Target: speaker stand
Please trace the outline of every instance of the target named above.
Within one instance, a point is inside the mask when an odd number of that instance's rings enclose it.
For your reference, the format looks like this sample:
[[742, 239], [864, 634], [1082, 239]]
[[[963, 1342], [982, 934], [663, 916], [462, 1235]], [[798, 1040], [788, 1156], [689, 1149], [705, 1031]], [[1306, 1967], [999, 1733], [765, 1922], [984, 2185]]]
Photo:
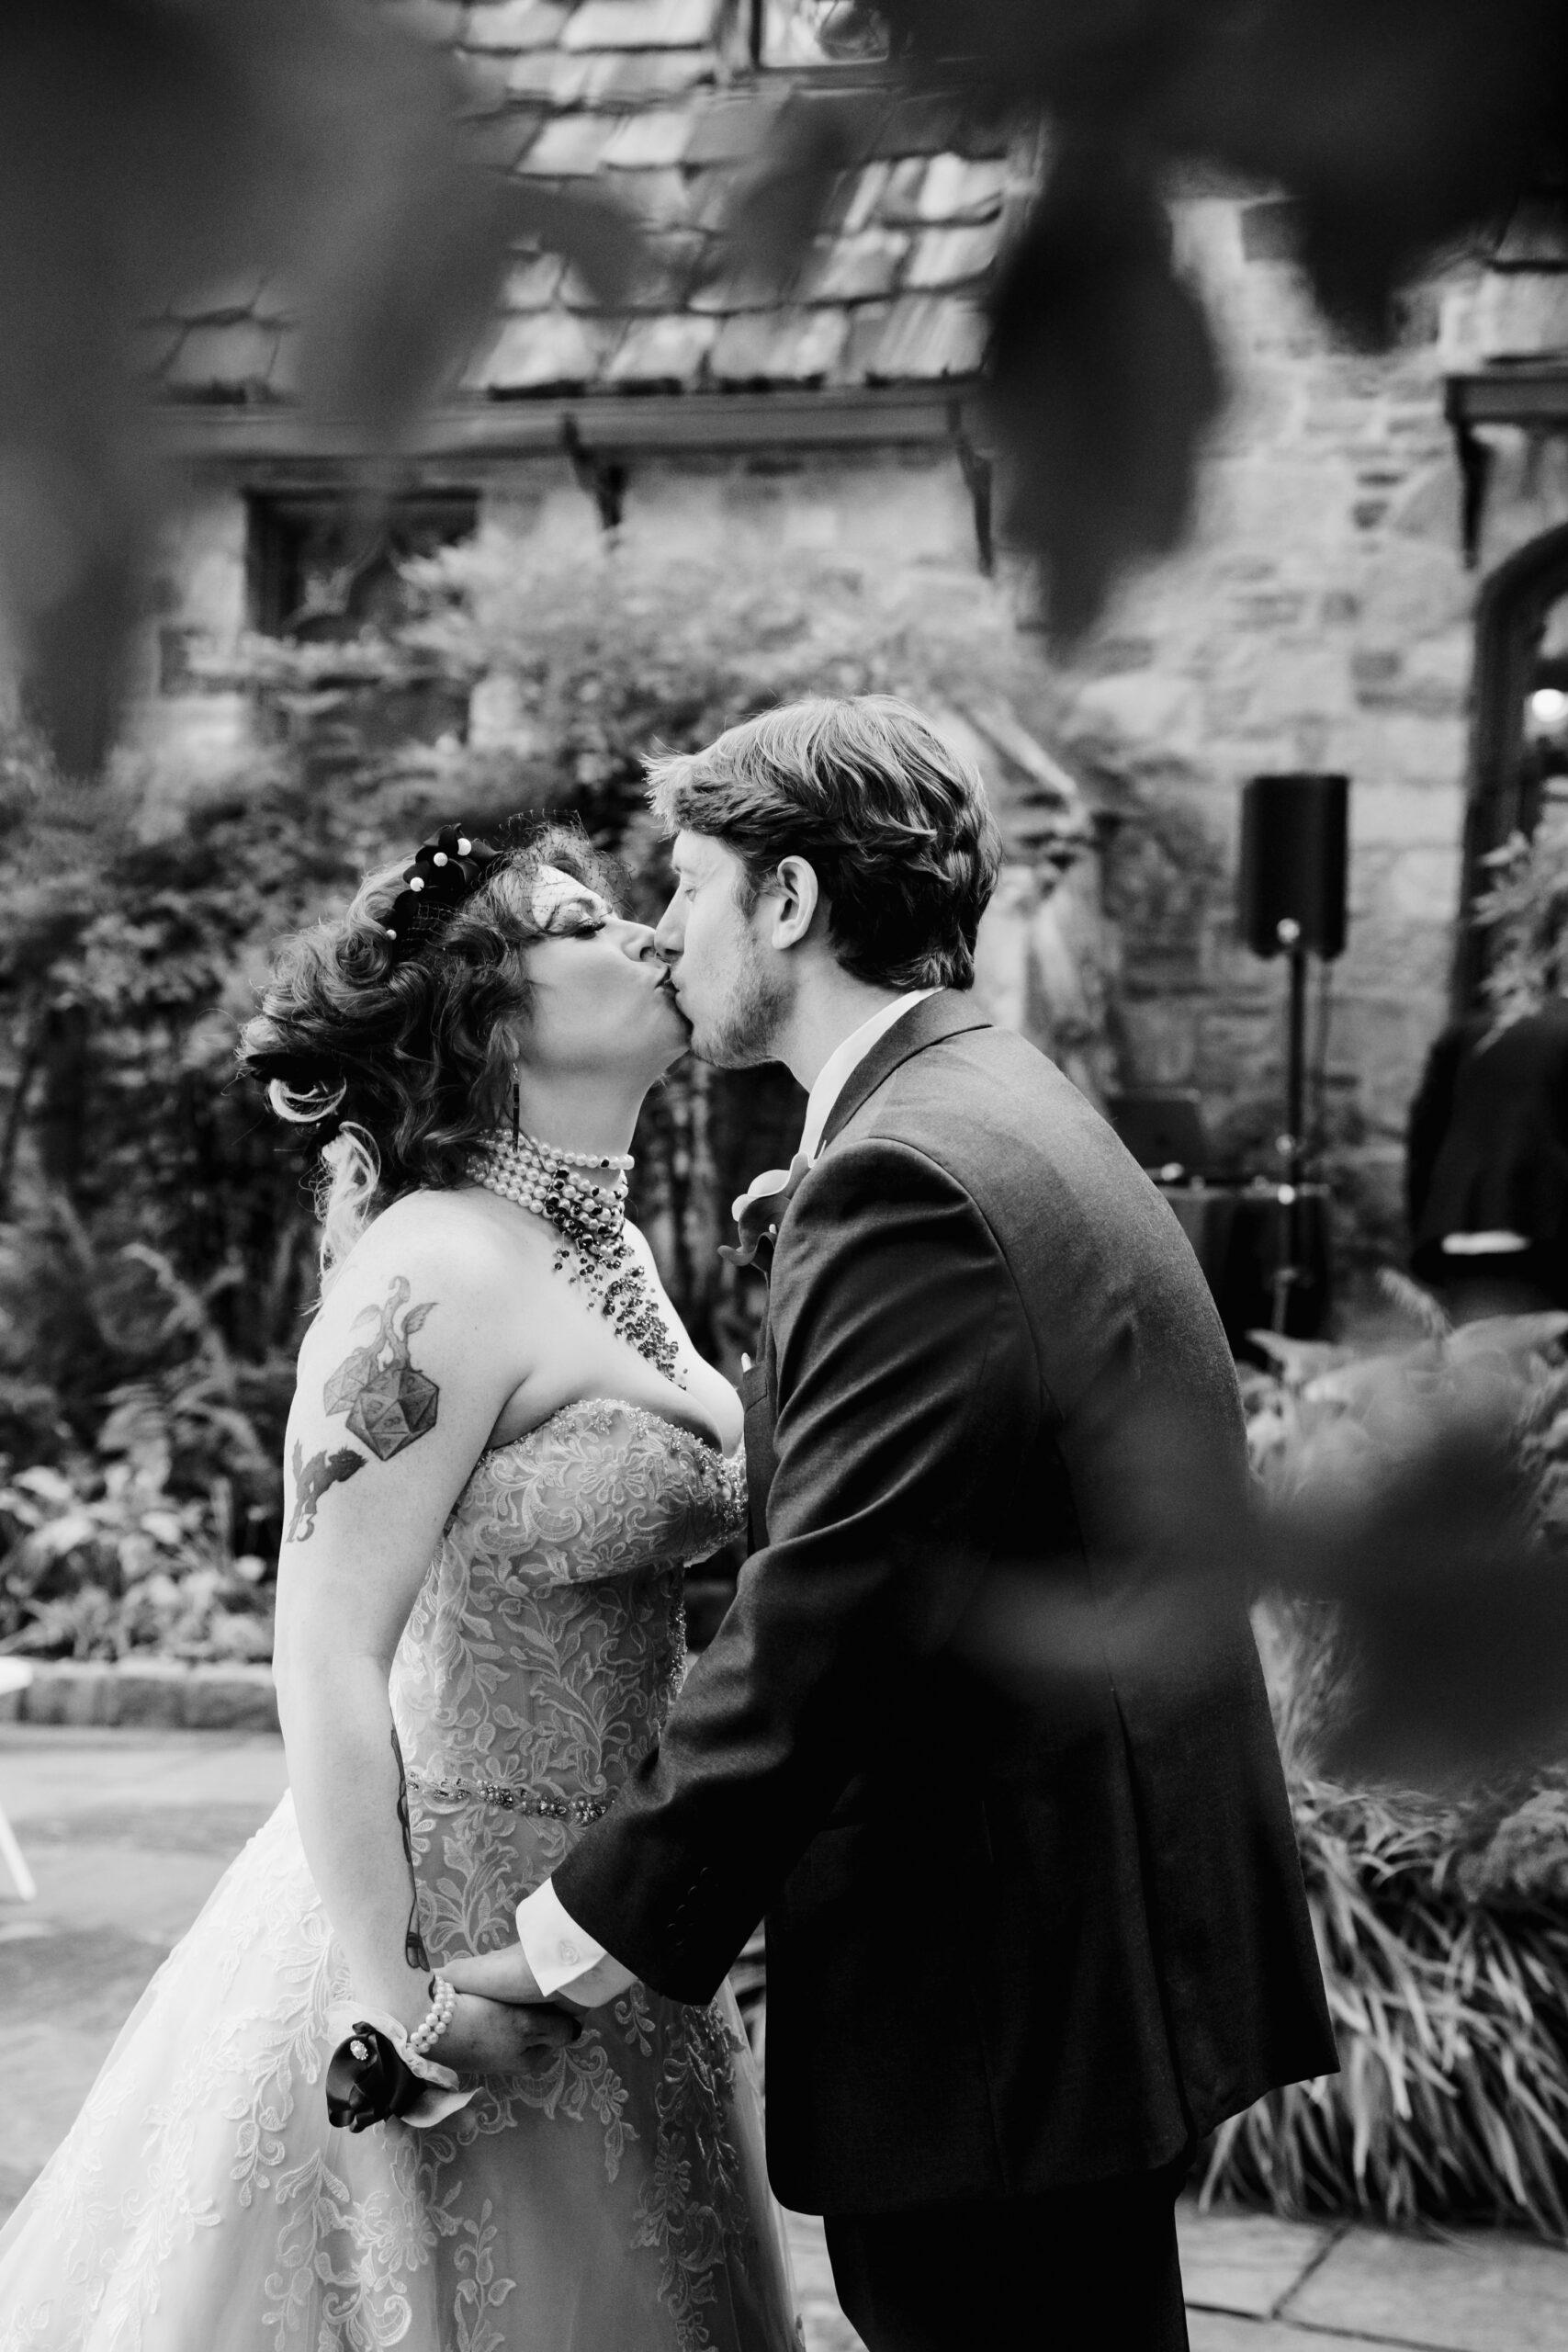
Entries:
[[1276, 1261], [1270, 1279], [1272, 1297], [1271, 1330], [1285, 1335], [1292, 1291], [1312, 1279], [1303, 1261], [1302, 1188], [1305, 1172], [1307, 955], [1299, 925], [1287, 918], [1278, 924], [1279, 938], [1287, 950], [1289, 988], [1288, 992], [1285, 1131], [1277, 1138], [1283, 1176], [1278, 1197], [1282, 1214], [1279, 1221]]

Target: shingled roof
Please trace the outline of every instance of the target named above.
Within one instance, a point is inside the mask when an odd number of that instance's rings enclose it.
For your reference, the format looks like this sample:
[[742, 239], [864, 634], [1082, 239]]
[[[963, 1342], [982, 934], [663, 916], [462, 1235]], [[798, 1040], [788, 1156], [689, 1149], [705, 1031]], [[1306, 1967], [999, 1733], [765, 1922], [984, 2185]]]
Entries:
[[[656, 264], [625, 308], [606, 311], [557, 255], [519, 249], [492, 335], [475, 356], [464, 389], [469, 407], [587, 395], [699, 394], [953, 387], [976, 375], [983, 345], [979, 304], [1000, 237], [1010, 174], [1003, 136], [964, 126], [956, 104], [889, 93], [864, 163], [841, 181], [829, 222], [787, 300], [725, 274], [716, 229], [740, 176], [754, 165], [770, 125], [803, 75], [756, 68], [734, 53], [733, 12], [717, 0], [419, 0], [415, 8], [456, 50], [473, 75], [492, 150], [503, 166], [548, 189], [580, 188], [590, 179], [613, 191], [646, 222]], [[156, 323], [149, 354], [161, 391], [172, 401], [257, 408], [288, 403], [294, 378], [293, 329], [276, 289], [256, 283]]]

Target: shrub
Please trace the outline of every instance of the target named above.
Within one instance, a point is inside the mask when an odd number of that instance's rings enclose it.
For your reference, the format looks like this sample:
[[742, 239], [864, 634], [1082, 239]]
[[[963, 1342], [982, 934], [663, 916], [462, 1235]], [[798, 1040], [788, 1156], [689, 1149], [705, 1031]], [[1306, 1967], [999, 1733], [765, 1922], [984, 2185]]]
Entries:
[[[408, 617], [389, 633], [344, 644], [256, 644], [249, 660], [259, 747], [247, 771], [178, 810], [153, 774], [84, 800], [70, 795], [27, 742], [0, 742], [0, 810], [9, 854], [0, 882], [0, 1472], [17, 1497], [0, 1581], [0, 1640], [62, 1646], [232, 1638], [244, 1598], [231, 1584], [193, 1633], [166, 1594], [149, 1610], [146, 1577], [175, 1577], [160, 1529], [184, 1528], [188, 1577], [230, 1577], [229, 1561], [276, 1557], [291, 1361], [314, 1296], [312, 1211], [298, 1160], [256, 1102], [231, 1083], [232, 1046], [274, 941], [344, 895], [359, 871], [458, 816], [485, 828], [525, 809], [569, 808], [625, 866], [634, 906], [651, 917], [666, 895], [667, 862], [641, 806], [641, 756], [653, 743], [693, 747], [734, 720], [807, 687], [891, 688], [964, 712], [1046, 726], [1041, 670], [985, 584], [957, 573], [908, 589], [860, 569], [730, 537], [722, 560], [626, 536], [612, 554], [595, 538], [520, 540], [494, 528], [472, 545], [411, 565]], [[761, 1167], [788, 1159], [802, 1105], [787, 1072], [685, 1069], [652, 1095], [639, 1132], [633, 1205], [698, 1347], [729, 1369], [754, 1342], [761, 1283], [719, 1261], [730, 1200]], [[159, 1424], [165, 1468], [122, 1478], [128, 1415]], [[70, 1489], [33, 1490], [19, 1476], [41, 1468]], [[145, 1534], [161, 1565], [140, 1572]], [[79, 1519], [98, 1532], [66, 1544]]]
[[[165, 1259], [143, 1243], [121, 1250], [122, 1267], [107, 1266], [67, 1215], [85, 1321], [96, 1326], [100, 1360], [141, 1361], [141, 1374], [107, 1390], [92, 1451], [85, 1451], [61, 1421], [51, 1456], [0, 1476], [0, 1649], [46, 1656], [111, 1659], [141, 1649], [186, 1658], [265, 1658], [272, 1652], [270, 1564], [257, 1542], [269, 1536], [276, 1514], [275, 1425], [280, 1429], [292, 1381], [286, 1360], [243, 1367], [229, 1354], [206, 1299], [185, 1285]], [[118, 1272], [133, 1270], [149, 1278], [139, 1321], [107, 1329], [102, 1303]]]
[[[1322, 1761], [1358, 1699], [1358, 1658], [1341, 1612], [1322, 1603], [1274, 1600], [1259, 1607], [1258, 1629], [1290, 1787], [1307, 1891], [1342, 2062], [1339, 2075], [1278, 2091], [1224, 2126], [1209, 2145], [1202, 2195], [1265, 2203], [1286, 2214], [1365, 2212], [1391, 2223], [1494, 2221], [1568, 2241], [1568, 1770], [1556, 1761], [1438, 1792], [1336, 1782]], [[1376, 1356], [1271, 1341], [1276, 1372], [1248, 1376], [1249, 1427], [1259, 1476], [1276, 1499], [1298, 1494], [1331, 1464], [1342, 1478], [1379, 1475], [1421, 1422], [1428, 1400], [1470, 1361], [1508, 1385], [1521, 1459], [1536, 1488], [1541, 1522], [1557, 1547], [1565, 1374], [1551, 1317], [1450, 1334], [1433, 1303], [1399, 1280], [1394, 1295], [1426, 1325], [1418, 1343]]]
[[1203, 2177], [1203, 2196], [1228, 2195], [1289, 2214], [1366, 2212], [1390, 2223], [1472, 2221], [1526, 2225], [1552, 2239], [1568, 2239], [1568, 1927], [1560, 1896], [1568, 1871], [1568, 1816], [1561, 1786], [1529, 1792], [1479, 1846], [1475, 1808], [1437, 1806], [1411, 1794], [1342, 1788], [1297, 1774], [1292, 1785], [1293, 1814], [1342, 2066], [1340, 2075], [1274, 2092], [1215, 2134]]

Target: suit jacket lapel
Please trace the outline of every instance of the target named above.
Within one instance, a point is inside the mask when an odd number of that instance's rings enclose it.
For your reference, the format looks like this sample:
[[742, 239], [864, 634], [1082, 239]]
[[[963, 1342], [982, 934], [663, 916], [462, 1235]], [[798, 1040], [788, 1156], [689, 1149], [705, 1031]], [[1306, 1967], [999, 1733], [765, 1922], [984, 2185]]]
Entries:
[[766, 1507], [774, 1472], [773, 1367], [770, 1333], [764, 1327], [757, 1361], [741, 1374], [739, 1387], [744, 1413], [744, 1444], [748, 1479], [749, 1509], [749, 1552], [761, 1549], [767, 1543]]
[[[906, 1059], [942, 1039], [991, 1025], [958, 991], [942, 990], [909, 1010], [887, 1030], [852, 1073], [829, 1115], [822, 1138], [825, 1149], [847, 1122]], [[770, 1295], [759, 1337], [757, 1362], [741, 1375], [740, 1393], [745, 1413], [745, 1438], [750, 1502], [750, 1550], [761, 1549], [767, 1542], [766, 1506], [775, 1464], [773, 1445], [776, 1371]]]
[[992, 1025], [963, 993], [943, 989], [914, 1005], [885, 1032], [849, 1077], [829, 1115], [823, 1135], [823, 1149], [829, 1146], [843, 1126], [904, 1061], [942, 1039]]

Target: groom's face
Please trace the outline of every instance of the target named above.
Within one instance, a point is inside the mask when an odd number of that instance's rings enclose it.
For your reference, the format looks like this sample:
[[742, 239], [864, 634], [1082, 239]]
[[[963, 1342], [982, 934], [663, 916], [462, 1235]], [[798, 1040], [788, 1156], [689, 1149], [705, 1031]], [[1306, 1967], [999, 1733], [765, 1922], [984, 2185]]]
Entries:
[[784, 960], [767, 944], [773, 906], [765, 895], [749, 915], [741, 910], [746, 874], [739, 857], [716, 838], [685, 831], [677, 835], [671, 852], [677, 887], [655, 934], [656, 949], [670, 967], [671, 984], [682, 1014], [692, 1028], [692, 1050], [703, 1060], [727, 1069], [751, 1066], [776, 1058], [776, 1040], [791, 998]]

